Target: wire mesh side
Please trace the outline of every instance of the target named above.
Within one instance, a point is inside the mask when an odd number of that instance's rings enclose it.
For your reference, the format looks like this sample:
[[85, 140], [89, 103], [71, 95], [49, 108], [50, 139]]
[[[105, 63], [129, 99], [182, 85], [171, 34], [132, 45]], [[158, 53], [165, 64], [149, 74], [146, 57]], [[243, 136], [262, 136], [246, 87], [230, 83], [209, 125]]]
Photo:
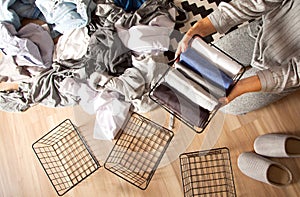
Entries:
[[125, 180], [141, 189], [146, 189], [159, 164], [159, 163], [169, 144], [173, 136], [173, 132], [161, 126], [138, 114], [134, 114], [130, 118], [125, 126], [122, 130], [120, 135], [108, 157], [104, 165], [105, 168]]
[[69, 120], [66, 120], [64, 121], [58, 125], [48, 133], [41, 138], [36, 142], [39, 142], [35, 144], [35, 147], [42, 146], [52, 146], [58, 142], [59, 142], [66, 139], [63, 139], [72, 132], [73, 129], [75, 129], [72, 124]]
[[189, 153], [185, 153], [180, 155], [181, 172], [183, 188], [184, 195], [185, 197], [198, 196], [226, 196], [235, 197], [236, 195], [232, 169], [231, 165], [230, 154], [228, 148], [219, 148], [206, 151], [193, 152]]
[[34, 143], [32, 147], [36, 155], [49, 179], [56, 191], [59, 196], [64, 194], [84, 179], [94, 172], [100, 167], [98, 163], [94, 158], [81, 137], [79, 133], [71, 121], [67, 119]]

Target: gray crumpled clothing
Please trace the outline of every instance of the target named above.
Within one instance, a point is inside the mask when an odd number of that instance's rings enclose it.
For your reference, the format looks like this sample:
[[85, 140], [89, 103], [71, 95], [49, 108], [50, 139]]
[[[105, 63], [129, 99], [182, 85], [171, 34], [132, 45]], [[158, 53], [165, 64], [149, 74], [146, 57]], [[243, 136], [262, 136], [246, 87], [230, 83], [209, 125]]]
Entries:
[[[107, 83], [105, 87], [123, 94], [125, 98], [134, 105], [136, 111], [145, 112], [149, 111], [157, 105], [149, 98], [148, 93], [151, 88], [160, 76], [168, 68], [167, 59], [163, 55], [155, 57], [149, 56], [132, 57], [131, 52], [123, 46], [116, 33], [113, 21], [109, 21], [112, 26], [108, 25], [104, 27], [96, 21], [111, 19], [116, 20], [120, 18], [112, 13], [111, 17], [105, 16], [96, 16], [96, 19], [91, 22], [95, 23], [88, 26], [93, 30], [87, 55], [80, 60], [76, 61], [68, 61], [57, 63], [53, 63], [51, 68], [48, 69], [36, 78], [35, 82], [29, 87], [33, 90], [27, 89], [23, 89], [20, 93], [29, 92], [25, 96], [21, 94], [16, 98], [14, 94], [9, 94], [6, 100], [0, 100], [0, 107], [4, 107], [8, 99], [17, 99], [16, 105], [11, 105], [9, 111], [23, 111], [35, 104], [40, 104], [51, 107], [67, 106], [79, 103], [79, 98], [70, 96], [64, 92], [59, 91], [61, 85], [65, 78], [71, 77], [84, 80], [92, 73], [110, 72], [113, 77]], [[121, 76], [124, 72], [124, 75], [119, 78], [116, 76]], [[130, 68], [131, 70], [125, 71]], [[93, 29], [91, 27], [96, 27]]]
[[0, 22], [0, 43], [2, 51], [6, 54], [12, 56], [16, 56], [23, 59], [28, 61], [28, 64], [35, 65], [39, 67], [48, 68], [51, 66], [52, 62], [53, 52], [54, 46], [53, 41], [49, 33], [40, 26], [36, 24], [31, 23], [26, 25], [17, 31], [13, 25], [5, 22]]
[[95, 11], [95, 15], [90, 24], [89, 25], [92, 31], [96, 31], [98, 27], [114, 27], [115, 22], [120, 19], [123, 15], [131, 15], [130, 13], [126, 13], [122, 8], [118, 7], [112, 2], [110, 3], [98, 3]]
[[107, 72], [111, 75], [119, 75], [123, 73], [127, 68], [132, 67], [131, 58], [131, 53], [129, 49], [125, 47], [119, 38], [114, 27], [114, 23], [122, 16], [123, 12], [120, 8], [117, 7], [112, 4], [97, 4], [97, 9], [96, 7], [95, 14], [91, 22], [88, 26], [91, 36], [86, 55], [81, 59], [81, 63], [86, 69], [86, 73], [88, 77], [94, 72]]
[[87, 54], [83, 57], [82, 62], [85, 66], [88, 77], [93, 72], [105, 71], [112, 75], [119, 75], [123, 73], [126, 69], [132, 67], [131, 58], [131, 53], [129, 49], [125, 47], [115, 32], [108, 28], [99, 28], [96, 32], [92, 34], [89, 45], [87, 50]]
[[80, 98], [72, 96], [66, 92], [60, 91], [60, 87], [64, 84], [62, 82], [67, 78], [76, 78], [76, 80], [81, 80], [85, 81], [80, 77], [85, 76], [82, 73], [84, 68], [74, 66], [72, 67], [68, 67], [55, 63], [54, 62], [52, 67], [44, 71], [40, 76], [36, 77], [33, 83], [27, 83], [25, 82], [19, 83], [19, 89], [15, 91], [0, 91], [0, 109], [4, 111], [11, 112], [20, 112], [25, 111], [35, 104], [40, 104], [49, 107], [57, 107], [72, 106], [78, 104]]
[[169, 0], [146, 0], [138, 10], [132, 14], [123, 15], [121, 19], [120, 20], [123, 27], [128, 29], [129, 28], [135, 25], [142, 24], [146, 25], [147, 24], [153, 19], [159, 16], [163, 15], [169, 17], [172, 21], [176, 22], [176, 19], [171, 15], [169, 11], [171, 8], [175, 8], [177, 10], [180, 8], [176, 7], [172, 2], [171, 4]]
[[[169, 66], [168, 66], [166, 57], [161, 54], [155, 55], [145, 54], [137, 57], [133, 56], [132, 55], [133, 67], [128, 69], [121, 75], [117, 77], [109, 78], [104, 74], [99, 73], [93, 73], [92, 77], [90, 78], [89, 83], [95, 89], [105, 88], [110, 90], [115, 91], [121, 94], [125, 97], [125, 101], [132, 103], [134, 107], [134, 111], [138, 112], [143, 113], [147, 112], [153, 109], [157, 106], [148, 96], [149, 92], [154, 86]], [[103, 78], [107, 78], [107, 83], [103, 82]], [[101, 86], [105, 83], [105, 87]], [[100, 76], [104, 75], [104, 77]]]
[[88, 76], [94, 72], [107, 72], [112, 75], [117, 76], [123, 74], [126, 69], [132, 67], [131, 57], [132, 53], [122, 42], [118, 36], [115, 26], [115, 24], [118, 20], [124, 28], [129, 28], [135, 25], [142, 24], [146, 25], [155, 17], [163, 15], [169, 16], [174, 21], [168, 10], [175, 6], [174, 4], [170, 4], [168, 0], [158, 0], [160, 1], [148, 0], [138, 10], [132, 13], [126, 13], [123, 9], [112, 4], [107, 3], [97, 4], [97, 7], [95, 11], [95, 16], [89, 26], [89, 28], [92, 33], [90, 42], [86, 56], [83, 58], [82, 63], [85, 64]]
[[31, 84], [27, 83], [21, 83], [19, 86], [18, 90], [4, 91], [0, 91], [0, 108], [2, 111], [11, 112], [23, 112], [30, 108], [32, 105], [33, 107], [33, 103], [30, 96], [30, 92]]
[[67, 67], [54, 63], [51, 69], [49, 69], [40, 75], [33, 84], [32, 87], [31, 98], [34, 103], [38, 103], [44, 105], [48, 107], [54, 107], [71, 106], [77, 104], [79, 100], [69, 95], [64, 92], [60, 92], [59, 89], [61, 85], [63, 80], [69, 77], [79, 78], [79, 74], [83, 68], [73, 68]]
[[[139, 9], [134, 12], [129, 13], [124, 11], [121, 7], [116, 6], [112, 3], [101, 3], [97, 4], [97, 8], [95, 14], [100, 17], [96, 19], [99, 26], [106, 27], [110, 27], [114, 25], [117, 20], [122, 21], [122, 26], [127, 29], [135, 25], [142, 24], [146, 25], [152, 20], [158, 16], [163, 15], [169, 17], [173, 21], [177, 23], [181, 23], [188, 19], [188, 16], [186, 16], [186, 19], [182, 21], [176, 21], [174, 17], [168, 12], [172, 7], [179, 11], [179, 8], [168, 0], [146, 0]], [[182, 9], [181, 11], [185, 13]]]
[[0, 110], [8, 112], [23, 112], [33, 106], [37, 104], [43, 105], [47, 107], [58, 107], [73, 106], [79, 104], [80, 98], [61, 90], [64, 80], [68, 78], [73, 78], [77, 81], [81, 81], [86, 82], [84, 78], [85, 76], [84, 68], [78, 67], [78, 65], [70, 65], [70, 67], [64, 66], [57, 63], [53, 63], [53, 67], [46, 70], [40, 75], [32, 80], [35, 82], [29, 83], [23, 82], [19, 83], [19, 89], [12, 91], [0, 91]]

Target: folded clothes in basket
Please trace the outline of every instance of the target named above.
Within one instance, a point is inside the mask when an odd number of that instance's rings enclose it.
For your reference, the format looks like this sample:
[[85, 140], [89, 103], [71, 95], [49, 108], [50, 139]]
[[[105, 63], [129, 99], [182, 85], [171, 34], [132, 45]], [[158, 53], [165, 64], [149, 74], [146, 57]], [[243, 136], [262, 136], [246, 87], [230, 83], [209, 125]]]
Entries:
[[170, 113], [174, 113], [178, 118], [193, 129], [198, 133], [202, 132], [208, 124], [210, 119], [212, 119], [216, 112], [221, 107], [219, 99], [229, 94], [236, 83], [241, 77], [245, 70], [243, 66], [213, 45], [208, 44], [201, 39], [201, 37], [195, 37], [190, 43], [188, 49], [180, 54], [179, 61], [176, 61], [160, 79], [150, 93], [150, 98], [159, 104]]
[[194, 81], [206, 89], [207, 89], [208, 92], [217, 98], [225, 97], [226, 93], [225, 89], [221, 88], [218, 87], [212, 84], [201, 76], [196, 73], [192, 70], [190, 69], [178, 62], [176, 62], [175, 64], [174, 62], [174, 67], [179, 71], [186, 77], [189, 79]]
[[165, 77], [165, 82], [166, 82], [175, 89], [179, 92], [187, 97], [188, 99], [206, 109], [210, 111], [213, 111], [219, 103], [219, 101], [212, 95], [196, 83], [193, 81], [188, 79], [181, 73], [177, 70], [173, 68], [168, 71]]
[[241, 65], [225, 54], [219, 50], [216, 49], [208, 44], [203, 40], [199, 37], [195, 37], [190, 46], [197, 51], [201, 53], [203, 57], [210, 60], [214, 65], [225, 73], [230, 77], [233, 78], [242, 71], [242, 65]]
[[180, 93], [175, 89], [168, 84], [164, 82], [163, 82], [154, 90], [153, 95], [155, 98], [159, 99], [160, 102], [174, 113], [182, 117], [185, 121], [189, 122], [189, 123], [201, 128], [204, 127], [208, 120], [210, 114], [209, 111], [196, 104], [192, 102], [181, 93]]
[[216, 67], [213, 63], [209, 61], [194, 49], [192, 48], [188, 48], [185, 52], [181, 53], [180, 58], [180, 62], [195, 72], [216, 85], [221, 88], [223, 88], [226, 90], [228, 90], [234, 82], [232, 78], [227, 75], [222, 71]]

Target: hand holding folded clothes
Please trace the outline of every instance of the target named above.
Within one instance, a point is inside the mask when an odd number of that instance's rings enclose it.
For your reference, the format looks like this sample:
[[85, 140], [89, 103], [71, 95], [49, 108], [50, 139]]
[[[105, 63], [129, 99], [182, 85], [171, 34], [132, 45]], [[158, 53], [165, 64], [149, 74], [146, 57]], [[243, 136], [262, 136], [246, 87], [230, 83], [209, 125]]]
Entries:
[[193, 25], [183, 37], [181, 41], [179, 43], [177, 49], [175, 53], [175, 58], [179, 57], [179, 55], [187, 49], [190, 41], [195, 35], [199, 35], [202, 37], [204, 37], [213, 33], [217, 31], [216, 30], [210, 21], [206, 16], [205, 18], [204, 18]]
[[189, 43], [192, 38], [192, 37], [186, 34], [185, 34], [182, 39], [179, 43], [177, 49], [175, 53], [175, 58], [177, 63], [179, 60], [179, 58], [178, 58], [182, 52], [186, 51], [189, 46]]
[[172, 67], [165, 73], [152, 93], [156, 101], [171, 113], [175, 114], [193, 128], [203, 130], [218, 109], [246, 91], [258, 91], [262, 88], [258, 78], [249, 78], [238, 83], [245, 70], [241, 64], [220, 50], [215, 46], [207, 43], [198, 35], [191, 37], [187, 33], [180, 42], [176, 52], [176, 61]]
[[250, 92], [257, 92], [261, 90], [261, 84], [259, 79], [257, 75], [256, 75], [254, 76], [253, 76], [239, 80], [230, 93], [227, 97], [223, 97], [219, 99], [219, 102], [225, 105], [232, 101], [233, 100], [237, 97], [245, 93]]

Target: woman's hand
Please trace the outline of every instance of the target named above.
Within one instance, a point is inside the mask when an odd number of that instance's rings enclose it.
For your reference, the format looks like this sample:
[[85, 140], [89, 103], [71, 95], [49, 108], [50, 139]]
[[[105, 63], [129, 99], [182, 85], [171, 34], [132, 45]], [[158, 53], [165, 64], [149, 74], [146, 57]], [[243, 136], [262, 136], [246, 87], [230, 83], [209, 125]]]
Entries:
[[259, 79], [257, 75], [242, 79], [239, 81], [237, 83], [234, 87], [230, 93], [227, 97], [220, 98], [219, 101], [224, 105], [226, 105], [237, 97], [245, 93], [250, 92], [257, 92], [261, 90], [261, 84]]
[[180, 54], [186, 50], [187, 50], [189, 43], [189, 42], [192, 38], [192, 36], [190, 36], [187, 34], [185, 34], [181, 41], [179, 43], [177, 49], [175, 53], [175, 60], [178, 56], [179, 57]]
[[195, 35], [199, 35], [203, 37], [204, 37], [213, 33], [217, 31], [216, 30], [210, 21], [207, 17], [204, 18], [198, 21], [190, 28], [179, 43], [177, 49], [175, 53], [175, 58], [179, 57], [179, 55], [187, 49], [189, 42], [192, 38]]

